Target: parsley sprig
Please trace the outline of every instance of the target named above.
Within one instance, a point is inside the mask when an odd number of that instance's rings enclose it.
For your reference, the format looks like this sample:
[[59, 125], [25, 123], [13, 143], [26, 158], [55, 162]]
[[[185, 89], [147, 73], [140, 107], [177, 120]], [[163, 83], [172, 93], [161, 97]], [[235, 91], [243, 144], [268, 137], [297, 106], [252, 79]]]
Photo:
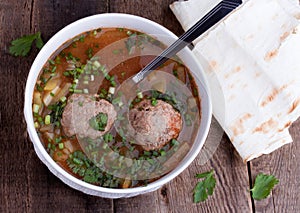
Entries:
[[202, 181], [198, 182], [194, 189], [194, 203], [197, 203], [205, 201], [208, 197], [210, 194], [210, 197], [213, 193], [214, 189], [216, 185], [216, 180], [214, 176], [214, 170], [211, 170], [211, 171], [199, 174], [196, 174], [195, 178], [199, 178], [203, 179]]
[[26, 35], [11, 42], [11, 46], [9, 48], [9, 53], [15, 56], [27, 56], [31, 48], [34, 41], [35, 41], [36, 46], [39, 50], [40, 49], [43, 47], [44, 43], [41, 37], [41, 33], [39, 32], [35, 33], [37, 34]]
[[268, 175], [260, 173], [257, 177], [256, 177], [254, 186], [251, 190], [253, 199], [257, 200], [261, 200], [269, 196], [271, 192], [275, 185], [279, 183], [279, 180], [275, 177], [272, 175]]

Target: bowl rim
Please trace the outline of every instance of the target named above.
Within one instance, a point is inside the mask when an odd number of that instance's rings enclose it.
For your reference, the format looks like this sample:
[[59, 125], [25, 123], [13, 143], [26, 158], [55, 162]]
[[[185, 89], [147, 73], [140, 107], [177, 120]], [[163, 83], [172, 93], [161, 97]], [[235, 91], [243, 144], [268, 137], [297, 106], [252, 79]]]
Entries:
[[[43, 54], [49, 49], [52, 44], [57, 43], [58, 38], [66, 31], [79, 25], [83, 24], [96, 18], [98, 19], [109, 18], [127, 18], [140, 21], [153, 26], [163, 32], [167, 35], [177, 39], [178, 37], [168, 29], [157, 23], [148, 19], [139, 16], [121, 13], [105, 13], [103, 14], [97, 14], [80, 19], [66, 26], [60, 30], [53, 36], [49, 40], [40, 51], [36, 57], [31, 67], [27, 78], [25, 92], [24, 114], [27, 125], [27, 130], [34, 147], [35, 151], [40, 159], [54, 175], [60, 178], [65, 183], [73, 188], [80, 190], [89, 194], [90, 192], [84, 190], [93, 190], [95, 195], [96, 192], [105, 193], [120, 194], [145, 193], [152, 189], [154, 190], [169, 182], [185, 170], [189, 166], [199, 153], [204, 144], [206, 137], [207, 137], [211, 121], [212, 113], [212, 109], [208, 84], [204, 74], [201, 73], [204, 78], [200, 80], [204, 90], [200, 93], [206, 93], [207, 101], [206, 108], [207, 106], [207, 119], [202, 128], [204, 129], [203, 136], [201, 136], [201, 144], [194, 149], [191, 147], [189, 152], [181, 162], [172, 171], [155, 181], [145, 186], [124, 189], [118, 188], [108, 188], [94, 185], [83, 181], [70, 174], [57, 164], [47, 152], [38, 136], [34, 126], [32, 110], [32, 100], [33, 90], [31, 84], [35, 84], [40, 71], [40, 70], [37, 71], [36, 66], [38, 66], [39, 61], [43, 59]], [[202, 72], [202, 68], [191, 51], [186, 46], [185, 51], [199, 67]], [[193, 149], [193, 153], [185, 160], [186, 158]], [[55, 52], [51, 52], [46, 60]], [[70, 185], [66, 180], [73, 182]], [[82, 187], [87, 189], [78, 189]], [[64, 41], [67, 41], [71, 38], [69, 38]], [[197, 86], [200, 87], [200, 86], [197, 82]], [[58, 45], [61, 46], [63, 42]], [[201, 114], [201, 121], [203, 116]], [[111, 27], [117, 27], [116, 25]], [[83, 31], [77, 34], [83, 33]], [[74, 186], [75, 183], [78, 186]], [[201, 104], [202, 106], [202, 99]]]

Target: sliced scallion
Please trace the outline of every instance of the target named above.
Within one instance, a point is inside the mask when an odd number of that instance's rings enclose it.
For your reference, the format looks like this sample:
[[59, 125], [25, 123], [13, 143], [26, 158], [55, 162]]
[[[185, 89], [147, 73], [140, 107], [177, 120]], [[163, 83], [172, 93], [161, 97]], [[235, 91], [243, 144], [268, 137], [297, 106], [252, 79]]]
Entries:
[[61, 103], [62, 102], [65, 102], [67, 98], [64, 96], [60, 98]]
[[33, 104], [33, 111], [34, 113], [38, 113], [40, 108], [41, 107], [37, 104]]
[[51, 123], [51, 116], [50, 115], [46, 115], [45, 118], [45, 124], [48, 125]]
[[141, 99], [143, 98], [143, 96], [142, 92], [138, 92], [137, 95], [138, 98]]
[[113, 94], [115, 93], [115, 87], [109, 87], [108, 93]]
[[63, 148], [64, 150], [64, 144], [63, 143], [59, 143], [58, 146], [58, 148], [62, 150]]
[[90, 81], [94, 81], [94, 75], [91, 75], [90, 77]]
[[35, 128], [39, 128], [39, 123], [37, 122], [35, 122], [34, 125]]

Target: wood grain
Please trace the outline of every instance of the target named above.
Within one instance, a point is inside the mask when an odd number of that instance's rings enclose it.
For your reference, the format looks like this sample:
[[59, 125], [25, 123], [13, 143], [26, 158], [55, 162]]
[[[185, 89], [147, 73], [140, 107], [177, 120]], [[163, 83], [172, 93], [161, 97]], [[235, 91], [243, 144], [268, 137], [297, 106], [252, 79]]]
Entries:
[[295, 123], [294, 123], [290, 129], [290, 132], [293, 138], [294, 142], [283, 147], [269, 155], [265, 155], [259, 158], [252, 161], [251, 164], [252, 179], [255, 180], [255, 177], [260, 173], [272, 174], [280, 180], [279, 184], [275, 188], [272, 193], [270, 197], [261, 201], [255, 201], [255, 210], [258, 212], [300, 212], [300, 199], [299, 195], [300, 183], [300, 154], [300, 132], [299, 134], [300, 126], [300, 119]]
[[[26, 133], [26, 125], [23, 118], [23, 97], [26, 80], [30, 67], [37, 53], [35, 49], [25, 58], [13, 57], [7, 53], [10, 41], [23, 35], [41, 31], [45, 41], [66, 25], [85, 16], [107, 12], [120, 12], [133, 14], [148, 18], [165, 26], [179, 36], [183, 31], [176, 19], [167, 6], [175, 0], [88, 0], [84, 1], [74, 0], [36, 0], [12, 1], [0, 0], [0, 89], [1, 93], [0, 108], [0, 212], [139, 212], [143, 213], [152, 212], [250, 212], [300, 212], [299, 184], [300, 176], [300, 133], [300, 120], [292, 126], [291, 133], [295, 142], [282, 148], [270, 155], [261, 157], [251, 162], [251, 177], [253, 181], [257, 174], [261, 172], [273, 174], [280, 179], [280, 183], [274, 190], [270, 197], [262, 201], [255, 201], [252, 206], [249, 191], [249, 179], [247, 165], [243, 163], [226, 136], [223, 137], [221, 143], [212, 159], [203, 166], [200, 156], [180, 175], [157, 191], [132, 198], [111, 200], [86, 195], [67, 186], [54, 176], [38, 158]], [[211, 170], [215, 170], [217, 184], [214, 194], [205, 203], [193, 204], [192, 199], [193, 189], [197, 181], [194, 177], [195, 174]]]
[[31, 64], [38, 50], [33, 50], [27, 58], [19, 58], [13, 57], [8, 54], [8, 49], [10, 41], [24, 35], [41, 31], [45, 42], [57, 31], [71, 22], [88, 15], [97, 13], [108, 12], [108, 1], [89, 0], [84, 2], [78, 1], [27, 1], [0, 1], [0, 30], [1, 34], [0, 47], [1, 51], [0, 56], [1, 60], [0, 83], [1, 98], [0, 103], [1, 114], [0, 115], [1, 128], [0, 135], [1, 139], [0, 148], [1, 151], [0, 158], [1, 183], [0, 188], [0, 212], [44, 212], [48, 210], [54, 212], [72, 212], [83, 211], [112, 212], [113, 208], [112, 200], [89, 196], [68, 187], [52, 174], [48, 170], [37, 157], [33, 149], [32, 144], [28, 138], [26, 132], [26, 125], [23, 119], [23, 97], [26, 80]]

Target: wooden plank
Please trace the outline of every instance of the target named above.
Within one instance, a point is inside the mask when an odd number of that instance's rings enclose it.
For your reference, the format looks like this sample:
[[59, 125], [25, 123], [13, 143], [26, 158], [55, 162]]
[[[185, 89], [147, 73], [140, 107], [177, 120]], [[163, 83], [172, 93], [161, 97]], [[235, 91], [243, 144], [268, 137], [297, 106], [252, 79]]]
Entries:
[[182, 34], [183, 30], [175, 17], [169, 7], [170, 4], [176, 0], [110, 0], [110, 12], [126, 13], [136, 15], [147, 18], [160, 24], [167, 28], [171, 31], [178, 35]]
[[254, 182], [256, 175], [260, 173], [273, 174], [278, 178], [280, 182], [275, 188], [272, 193], [268, 198], [261, 201], [255, 201], [255, 210], [258, 212], [300, 212], [300, 199], [299, 195], [300, 183], [299, 184], [300, 176], [300, 119], [295, 123], [294, 123], [290, 129], [290, 132], [293, 138], [294, 142], [283, 147], [269, 155], [265, 155], [251, 162], [251, 171], [253, 182]]
[[26, 129], [26, 125], [23, 118], [23, 99], [26, 80], [30, 67], [38, 50], [34, 50], [27, 58], [19, 58], [13, 57], [8, 54], [8, 49], [10, 41], [24, 35], [41, 31], [45, 41], [51, 37], [55, 32], [71, 22], [88, 15], [108, 11], [108, 0], [88, 0], [84, 2], [68, 0], [69, 1], [22, 1], [12, 0], [12, 1], [0, 1], [0, 30], [1, 34], [0, 45], [1, 70], [0, 77], [0, 89], [1, 93], [0, 106], [0, 136], [1, 140], [0, 147], [0, 183], [0, 212], [43, 212], [48, 210], [54, 212], [77, 212], [86, 211], [109, 212], [113, 212], [113, 204], [111, 200], [88, 196], [67, 186], [49, 172], [45, 165], [42, 164], [34, 152], [32, 144], [27, 136]]

